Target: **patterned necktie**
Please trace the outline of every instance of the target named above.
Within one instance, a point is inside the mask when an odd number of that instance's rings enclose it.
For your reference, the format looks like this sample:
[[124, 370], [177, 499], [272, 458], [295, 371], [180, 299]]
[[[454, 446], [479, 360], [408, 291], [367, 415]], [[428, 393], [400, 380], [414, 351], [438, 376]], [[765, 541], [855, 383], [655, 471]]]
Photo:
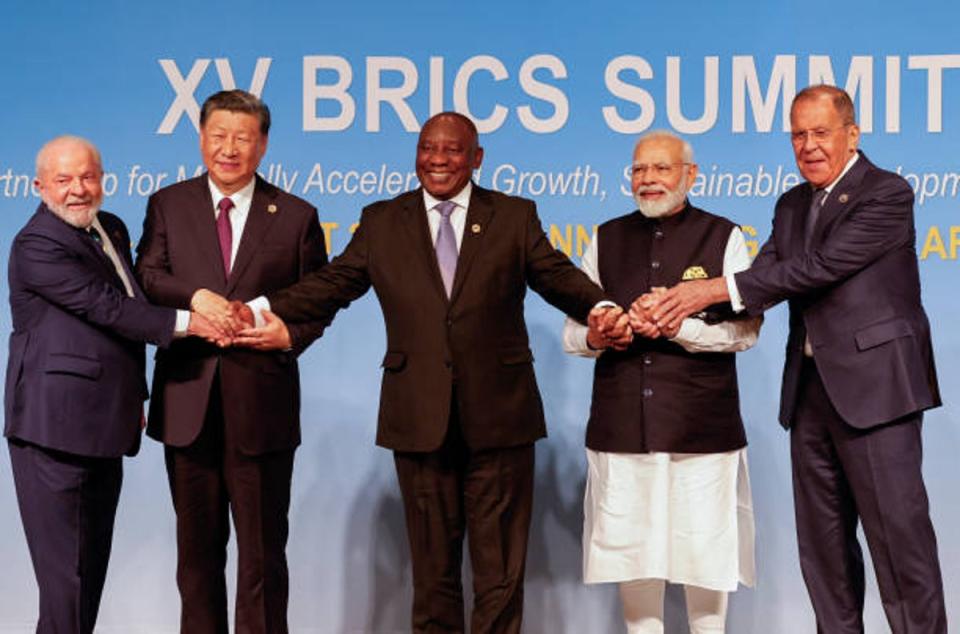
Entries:
[[104, 245], [103, 238], [101, 234], [94, 225], [90, 225], [86, 230], [87, 234], [98, 246], [100, 250], [105, 251]]
[[216, 222], [216, 226], [220, 247], [223, 265], [226, 278], [229, 278], [231, 266], [232, 238], [232, 229], [229, 216], [230, 212], [234, 207], [234, 203], [228, 196], [219, 201], [218, 205], [219, 213]]
[[816, 188], [813, 193], [811, 202], [806, 219], [805, 230], [805, 247], [809, 249], [820, 213], [827, 194], [827, 190], [820, 188]]
[[435, 208], [441, 215], [435, 246], [437, 259], [447, 296], [450, 298], [456, 269], [458, 254], [456, 239], [450, 217], [456, 207], [456, 203], [449, 201], [441, 201]]

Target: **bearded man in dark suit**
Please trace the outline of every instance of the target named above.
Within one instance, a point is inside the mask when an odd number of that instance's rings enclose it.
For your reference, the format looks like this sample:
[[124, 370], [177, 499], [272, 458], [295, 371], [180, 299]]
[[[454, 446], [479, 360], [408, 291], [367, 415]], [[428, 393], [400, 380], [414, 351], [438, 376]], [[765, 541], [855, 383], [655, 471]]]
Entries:
[[38, 634], [90, 634], [94, 630], [107, 569], [122, 478], [122, 456], [137, 454], [140, 444], [146, 386], [144, 342], [167, 347], [175, 335], [199, 334], [211, 337], [221, 336], [200, 316], [148, 304], [133, 275], [127, 228], [119, 218], [101, 209], [103, 172], [99, 152], [88, 140], [65, 135], [48, 142], [38, 154], [35, 184], [43, 202], [12, 242], [8, 270], [12, 321], [5, 391], [5, 429], [20, 512], [39, 588]]

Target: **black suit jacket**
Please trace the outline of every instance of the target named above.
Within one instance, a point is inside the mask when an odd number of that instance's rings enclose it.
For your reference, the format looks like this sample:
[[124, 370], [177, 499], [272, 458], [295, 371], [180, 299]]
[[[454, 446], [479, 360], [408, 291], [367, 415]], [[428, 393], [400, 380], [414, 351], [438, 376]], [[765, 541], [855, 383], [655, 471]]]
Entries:
[[456, 406], [465, 439], [471, 448], [502, 447], [529, 443], [545, 435], [543, 410], [535, 378], [524, 317], [524, 299], [528, 285], [556, 307], [581, 320], [603, 296], [602, 291], [548, 242], [532, 202], [473, 186], [451, 298], [446, 296], [431, 239], [421, 189], [373, 204], [363, 211], [361, 222], [346, 250], [326, 267], [305, 277], [298, 285], [267, 296], [274, 311], [289, 322], [328, 318], [373, 287], [382, 308], [387, 332], [387, 349], [384, 359], [377, 443], [398, 451], [430, 451], [438, 448], [444, 440], [452, 407]]
[[777, 202], [772, 233], [749, 270], [736, 275], [737, 287], [749, 312], [758, 313], [785, 299], [790, 301], [790, 328], [782, 388], [780, 422], [790, 427], [795, 413], [805, 336], [809, 336], [817, 368], [831, 401], [845, 421], [858, 428], [873, 427], [940, 404], [928, 319], [922, 307], [915, 241], [912, 190], [902, 177], [875, 167], [863, 154], [836, 184], [822, 207], [809, 250], [804, 248], [805, 220], [811, 203], [812, 187], [803, 183], [784, 194]]
[[[229, 280], [225, 279], [207, 174], [160, 190], [150, 198], [135, 267], [146, 295], [155, 303], [186, 309], [196, 289], [207, 288], [230, 299], [249, 300], [291, 284], [326, 263], [326, 251], [315, 208], [257, 177], [252, 203]], [[290, 326], [296, 347], [290, 352], [262, 352], [236, 348], [222, 349], [195, 338], [174, 341], [168, 350], [158, 350], [147, 434], [173, 447], [191, 444], [202, 428], [213, 380], [218, 371], [223, 401], [224, 421], [237, 433], [242, 450], [253, 455], [297, 446], [300, 440], [299, 419], [300, 394], [297, 355], [322, 333], [325, 323], [314, 321]]]
[[112, 457], [135, 453], [139, 445], [143, 402], [147, 396], [144, 374], [144, 341], [165, 347], [173, 337], [175, 310], [148, 305], [133, 276], [127, 229], [118, 217], [101, 210], [97, 217], [125, 268], [135, 296], [129, 297], [110, 260], [84, 231], [68, 225], [43, 204], [12, 241], [8, 269], [13, 330], [10, 339], [5, 396], [5, 435], [44, 447], [85, 456]]

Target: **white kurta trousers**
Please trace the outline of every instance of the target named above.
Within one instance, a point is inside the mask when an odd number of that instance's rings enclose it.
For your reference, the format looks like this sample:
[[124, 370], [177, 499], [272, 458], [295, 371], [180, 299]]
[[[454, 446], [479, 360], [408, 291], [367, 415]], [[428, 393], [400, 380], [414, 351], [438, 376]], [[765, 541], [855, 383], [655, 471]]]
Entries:
[[738, 583], [753, 587], [755, 578], [754, 545], [754, 518], [745, 449], [716, 454], [690, 454], [668, 453], [627, 454], [598, 452], [587, 449], [588, 475], [584, 505], [583, 562], [585, 583], [619, 582], [641, 579], [658, 579], [720, 591], [735, 591]]

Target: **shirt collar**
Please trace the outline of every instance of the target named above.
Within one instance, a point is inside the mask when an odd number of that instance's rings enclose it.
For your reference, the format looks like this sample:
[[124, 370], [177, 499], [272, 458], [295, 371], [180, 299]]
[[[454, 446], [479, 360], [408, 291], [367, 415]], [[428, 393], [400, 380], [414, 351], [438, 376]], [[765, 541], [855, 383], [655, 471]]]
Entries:
[[[470, 198], [472, 191], [472, 181], [468, 181], [464, 188], [455, 196], [448, 199], [453, 202], [460, 208], [467, 209], [469, 204]], [[424, 204], [427, 211], [431, 210], [442, 201], [429, 194], [426, 189], [423, 189]]]
[[[244, 187], [230, 195], [229, 197], [233, 202], [236, 210], [249, 208], [252, 198], [256, 182], [256, 176], [254, 176]], [[215, 209], [222, 198], [226, 197], [208, 176], [208, 184]]]
[[849, 159], [840, 175], [835, 180], [825, 187], [823, 189], [828, 195], [839, 181], [845, 176], [859, 158], [859, 152], [855, 152], [851, 158]]

